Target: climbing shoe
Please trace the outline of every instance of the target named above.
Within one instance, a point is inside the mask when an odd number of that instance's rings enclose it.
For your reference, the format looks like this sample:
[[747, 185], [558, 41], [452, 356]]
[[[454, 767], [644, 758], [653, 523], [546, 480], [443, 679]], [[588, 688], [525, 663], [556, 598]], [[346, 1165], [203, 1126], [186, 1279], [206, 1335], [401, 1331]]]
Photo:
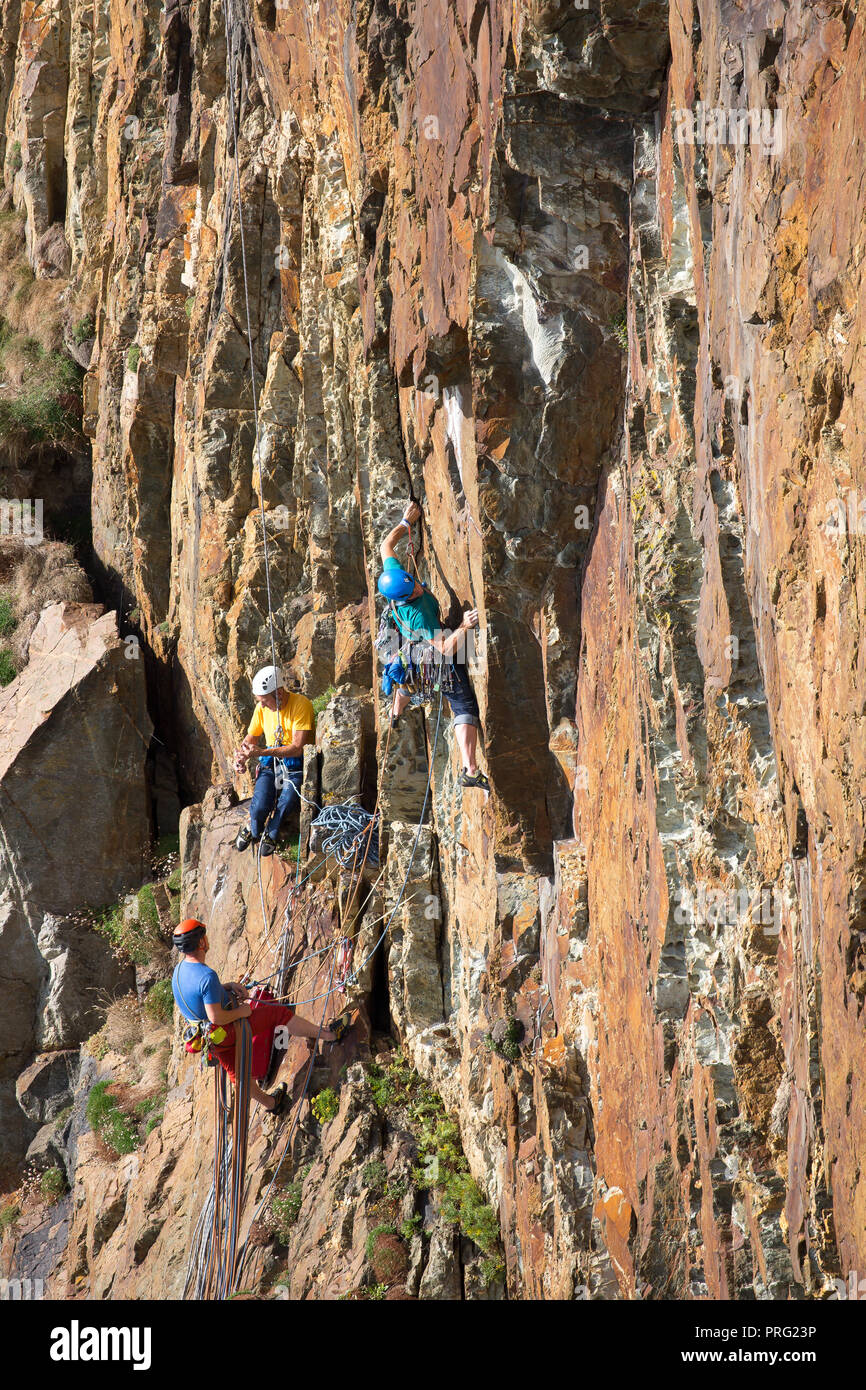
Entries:
[[268, 833], [262, 835], [260, 843], [260, 853], [262, 857], [267, 857], [272, 855], [276, 848], [276, 842]]
[[248, 826], [243, 826], [238, 834], [235, 843], [236, 850], [241, 851], [245, 850], [253, 840], [252, 833]]
[[287, 1087], [285, 1083], [281, 1083], [272, 1094], [275, 1104], [268, 1113], [275, 1116], [280, 1116], [284, 1114], [289, 1107], [289, 1097]]
[[464, 770], [460, 773], [459, 785], [465, 788], [470, 787], [478, 788], [488, 792], [490, 791], [490, 785], [488, 779], [485, 774], [479, 771], [471, 775]]
[[328, 1028], [334, 1035], [333, 1041], [338, 1044], [345, 1035], [350, 1026], [350, 1020], [348, 1011], [344, 1011], [341, 1015], [329, 1023]]

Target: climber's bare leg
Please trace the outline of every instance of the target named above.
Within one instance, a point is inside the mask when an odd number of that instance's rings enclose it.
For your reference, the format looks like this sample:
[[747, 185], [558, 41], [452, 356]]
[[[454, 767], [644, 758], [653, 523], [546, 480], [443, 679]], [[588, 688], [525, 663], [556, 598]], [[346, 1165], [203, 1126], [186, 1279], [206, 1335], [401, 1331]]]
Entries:
[[410, 703], [410, 695], [398, 687], [395, 691], [391, 717], [395, 721]]
[[262, 1089], [254, 1079], [250, 1078], [249, 1082], [251, 1098], [259, 1103], [265, 1110], [270, 1111], [273, 1109], [274, 1101], [274, 1097]]
[[285, 1026], [287, 1032], [291, 1035], [315, 1039], [320, 1037], [322, 1041], [329, 1042], [334, 1040], [334, 1034], [330, 1029], [324, 1028], [319, 1033], [319, 1025], [312, 1021], [295, 1014]]
[[465, 769], [470, 775], [474, 775], [477, 771], [476, 754], [478, 730], [476, 725], [468, 724], [461, 724], [456, 726], [454, 731]]

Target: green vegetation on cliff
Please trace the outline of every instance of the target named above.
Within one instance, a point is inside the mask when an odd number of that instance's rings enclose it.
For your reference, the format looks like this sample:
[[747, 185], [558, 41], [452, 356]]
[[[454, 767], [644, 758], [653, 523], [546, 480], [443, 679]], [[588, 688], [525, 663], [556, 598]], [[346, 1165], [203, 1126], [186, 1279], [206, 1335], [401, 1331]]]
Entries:
[[122, 1110], [117, 1100], [109, 1091], [109, 1081], [95, 1083], [89, 1094], [86, 1109], [86, 1118], [92, 1130], [97, 1133], [111, 1151], [118, 1156], [125, 1156], [137, 1149], [139, 1140], [135, 1121]]
[[[385, 1067], [373, 1062], [366, 1069], [375, 1103], [383, 1111], [399, 1111], [401, 1119], [416, 1139], [419, 1162], [412, 1174], [416, 1187], [437, 1194], [444, 1219], [454, 1224], [489, 1257], [497, 1249], [500, 1235], [497, 1215], [468, 1171], [468, 1163], [463, 1152], [458, 1124], [448, 1116], [442, 1099], [406, 1061], [398, 1051]], [[499, 1270], [501, 1262], [494, 1259], [493, 1263]], [[490, 1278], [499, 1277], [490, 1270]]]
[[[6, 594], [0, 594], [0, 638], [8, 636], [13, 632], [17, 625], [17, 620], [11, 600]], [[11, 650], [5, 647], [0, 647], [0, 686], [5, 686], [11, 683], [17, 673]]]
[[5, 452], [14, 454], [39, 444], [68, 442], [80, 435], [83, 370], [64, 349], [64, 324], [70, 311], [63, 298], [68, 284], [60, 275], [49, 279], [36, 277], [27, 257], [23, 215], [13, 209], [0, 213], [0, 438]]

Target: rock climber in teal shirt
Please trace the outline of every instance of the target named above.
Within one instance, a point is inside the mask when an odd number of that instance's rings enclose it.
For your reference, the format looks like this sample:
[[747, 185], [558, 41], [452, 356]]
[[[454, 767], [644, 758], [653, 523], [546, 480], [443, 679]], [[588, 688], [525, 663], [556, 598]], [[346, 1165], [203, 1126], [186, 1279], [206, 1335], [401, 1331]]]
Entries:
[[[455, 737], [463, 761], [460, 783], [463, 787], [476, 787], [489, 792], [488, 778], [477, 769], [476, 755], [479, 721], [479, 707], [465, 668], [465, 633], [478, 626], [478, 612], [474, 609], [465, 611], [460, 626], [453, 631], [442, 630], [440, 606], [432, 593], [405, 571], [396, 557], [395, 546], [404, 533], [411, 533], [411, 525], [421, 514], [417, 503], [410, 502], [400, 523], [387, 535], [380, 548], [383, 570], [378, 582], [379, 592], [393, 601], [395, 616], [402, 631], [417, 633], [420, 638], [427, 638], [441, 655], [452, 662], [453, 690], [445, 695], [451, 707]], [[396, 721], [409, 702], [410, 695], [399, 686], [394, 695], [392, 718]]]

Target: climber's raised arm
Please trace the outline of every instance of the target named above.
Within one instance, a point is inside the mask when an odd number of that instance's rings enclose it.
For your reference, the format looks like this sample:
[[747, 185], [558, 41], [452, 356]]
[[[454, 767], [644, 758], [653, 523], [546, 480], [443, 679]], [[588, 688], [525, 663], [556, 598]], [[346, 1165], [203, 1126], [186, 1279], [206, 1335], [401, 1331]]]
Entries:
[[383, 561], [388, 558], [396, 559], [395, 546], [405, 533], [411, 530], [411, 525], [421, 516], [421, 510], [416, 502], [410, 501], [405, 508], [403, 517], [400, 522], [385, 538], [380, 547], [380, 555]]

